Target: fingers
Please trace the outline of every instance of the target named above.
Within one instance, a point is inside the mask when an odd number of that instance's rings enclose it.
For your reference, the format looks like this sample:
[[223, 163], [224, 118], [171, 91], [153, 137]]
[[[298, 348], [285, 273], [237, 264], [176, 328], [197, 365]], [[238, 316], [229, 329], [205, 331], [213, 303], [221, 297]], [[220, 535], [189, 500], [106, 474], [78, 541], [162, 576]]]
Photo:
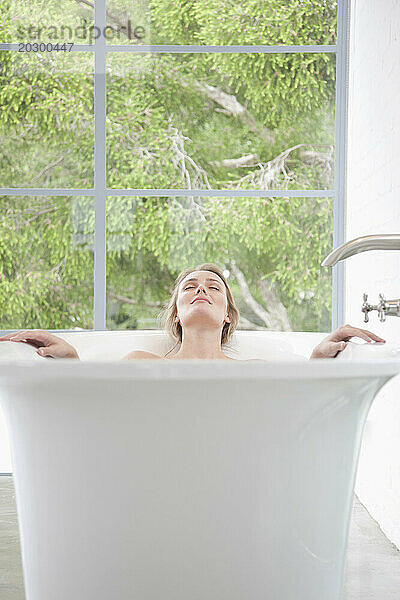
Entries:
[[49, 335], [47, 332], [40, 330], [26, 330], [15, 333], [11, 338], [11, 341], [34, 340], [39, 341], [44, 343], [48, 341]]
[[337, 356], [339, 352], [341, 352], [347, 346], [346, 342], [342, 341], [337, 342], [331, 341], [327, 341], [323, 340], [312, 352], [311, 358], [333, 358]]
[[0, 341], [8, 341], [16, 337], [17, 336], [19, 336], [18, 339], [25, 339], [24, 335], [22, 334], [25, 334], [29, 331], [27, 330], [23, 330], [21, 331], [10, 333], [0, 337]]
[[53, 356], [51, 345], [50, 347], [40, 347], [37, 351], [37, 353], [41, 356], [50, 358], [54, 358], [54, 354]]
[[12, 337], [16, 335], [16, 332], [11, 333], [7, 334], [0, 336], [0, 341], [9, 341], [11, 337]]
[[28, 341], [34, 344], [43, 345], [47, 346], [50, 342], [50, 338], [51, 334], [49, 334], [45, 331], [41, 331], [40, 329], [27, 329], [29, 330], [19, 332], [11, 338], [11, 342], [17, 342]]
[[17, 336], [21, 336], [23, 334], [28, 334], [26, 333], [34, 334], [34, 335], [42, 333], [46, 333], [45, 331], [36, 329], [38, 330], [21, 330], [11, 333], [5, 334], [4, 336], [0, 336], [0, 340], [6, 340]]
[[385, 342], [386, 340], [375, 334], [369, 331], [360, 329], [362, 330], [359, 330], [364, 332], [374, 340], [380, 342]]
[[47, 346], [53, 342], [52, 335], [47, 332], [43, 330], [22, 330], [11, 334], [7, 334], [0, 339], [0, 341], [7, 341], [29, 343], [27, 344], [32, 345], [37, 348], [41, 346]]
[[20, 331], [15, 331], [11, 333], [5, 334], [5, 335], [0, 337], [0, 339], [10, 339], [10, 338], [20, 334], [25, 333], [29, 331], [34, 331], [32, 330], [18, 330]]
[[16, 339], [20, 340], [23, 339], [27, 339], [24, 337], [28, 334], [28, 330], [24, 330], [14, 333], [12, 337], [11, 338], [12, 340], [16, 340]]
[[375, 341], [384, 343], [386, 340], [375, 334], [369, 331], [364, 329], [358, 328], [348, 325], [344, 325], [335, 332], [337, 334], [335, 338], [348, 341], [352, 337], [360, 337], [368, 342]]
[[339, 352], [341, 352], [346, 346], [346, 342], [342, 341], [340, 342], [331, 342], [327, 350], [328, 357], [329, 357], [333, 358], [337, 356]]

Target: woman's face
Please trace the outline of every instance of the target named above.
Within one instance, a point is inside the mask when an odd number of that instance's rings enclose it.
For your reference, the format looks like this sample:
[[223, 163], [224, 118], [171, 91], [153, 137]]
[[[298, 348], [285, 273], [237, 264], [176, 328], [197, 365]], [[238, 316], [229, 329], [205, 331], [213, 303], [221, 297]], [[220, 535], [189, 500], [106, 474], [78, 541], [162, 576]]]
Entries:
[[230, 322], [230, 316], [227, 317], [227, 310], [228, 304], [225, 285], [221, 278], [215, 273], [210, 271], [193, 271], [185, 277], [179, 286], [177, 298], [177, 315], [182, 326], [190, 326], [191, 324], [200, 322], [205, 325], [210, 325], [216, 327], [224, 325], [225, 321]]

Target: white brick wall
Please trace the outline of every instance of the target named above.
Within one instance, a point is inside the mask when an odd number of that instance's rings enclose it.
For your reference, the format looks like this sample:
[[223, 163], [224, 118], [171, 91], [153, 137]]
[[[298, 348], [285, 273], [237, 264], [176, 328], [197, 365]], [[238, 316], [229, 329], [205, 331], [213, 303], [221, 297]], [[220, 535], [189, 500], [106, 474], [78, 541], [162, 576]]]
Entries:
[[[400, 0], [351, 0], [350, 15], [348, 152], [347, 179], [346, 241], [361, 235], [400, 232]], [[364, 434], [356, 485], [356, 493], [389, 539], [400, 548], [400, 376], [386, 385], [376, 398], [369, 414]], [[370, 313], [370, 323], [364, 324], [361, 309], [363, 292], [368, 292], [368, 301], [375, 305], [378, 301], [378, 293], [382, 292], [387, 299], [400, 298], [400, 252], [376, 251], [356, 255], [345, 261], [346, 292], [345, 321], [371, 330], [391, 342], [400, 343], [400, 318], [388, 317], [386, 323], [380, 323], [376, 312]]]

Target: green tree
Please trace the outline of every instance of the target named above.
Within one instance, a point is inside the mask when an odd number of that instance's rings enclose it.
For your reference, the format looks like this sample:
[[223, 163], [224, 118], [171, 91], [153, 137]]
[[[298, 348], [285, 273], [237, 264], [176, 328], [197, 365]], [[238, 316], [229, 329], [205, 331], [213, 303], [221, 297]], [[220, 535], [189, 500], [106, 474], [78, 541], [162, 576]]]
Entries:
[[[107, 56], [107, 185], [111, 188], [170, 188], [247, 190], [260, 189], [332, 189], [335, 88], [334, 54], [206, 54], [115, 54]], [[242, 314], [241, 327], [319, 330], [330, 328], [331, 275], [318, 267], [332, 245], [332, 198], [181, 197], [178, 191], [176, 197], [111, 197], [107, 204], [107, 327], [112, 328], [153, 327], [162, 303], [168, 298], [174, 278], [186, 266], [211, 260], [231, 271], [229, 279]], [[17, 53], [0, 52], [0, 187], [93, 187], [94, 104], [93, 99], [93, 56], [88, 52]], [[1, 196], [0, 201], [0, 328], [93, 328], [94, 203], [92, 197]], [[332, 44], [336, 35], [336, 3], [293, 0], [289, 2], [246, 0], [240, 4], [217, 0], [180, 1], [154, 0], [147, 3], [151, 42], [184, 44]], [[0, 10], [0, 41], [16, 41], [15, 32], [27, 5], [47, 23], [57, 23], [57, 8], [36, 0], [16, 4], [2, 3]], [[113, 27], [127, 22], [130, 2], [114, 2], [108, 20]], [[74, 19], [93, 18], [89, 5], [76, 2]], [[137, 42], [126, 38], [120, 43]]]

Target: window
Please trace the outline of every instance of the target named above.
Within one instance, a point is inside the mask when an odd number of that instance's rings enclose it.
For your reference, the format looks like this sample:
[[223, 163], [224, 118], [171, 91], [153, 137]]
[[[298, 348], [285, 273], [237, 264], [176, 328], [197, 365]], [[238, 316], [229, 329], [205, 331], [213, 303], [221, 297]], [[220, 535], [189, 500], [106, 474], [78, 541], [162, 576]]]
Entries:
[[0, 8], [0, 329], [42, 328], [50, 330], [159, 328], [157, 317], [181, 269], [212, 261], [224, 269], [241, 314], [240, 328], [327, 331], [343, 322], [343, 267], [338, 264], [332, 272], [319, 264], [333, 247], [343, 242], [348, 14], [347, 0], [244, 0], [240, 3], [229, 0], [101, 0], [83, 1], [6, 0]]

